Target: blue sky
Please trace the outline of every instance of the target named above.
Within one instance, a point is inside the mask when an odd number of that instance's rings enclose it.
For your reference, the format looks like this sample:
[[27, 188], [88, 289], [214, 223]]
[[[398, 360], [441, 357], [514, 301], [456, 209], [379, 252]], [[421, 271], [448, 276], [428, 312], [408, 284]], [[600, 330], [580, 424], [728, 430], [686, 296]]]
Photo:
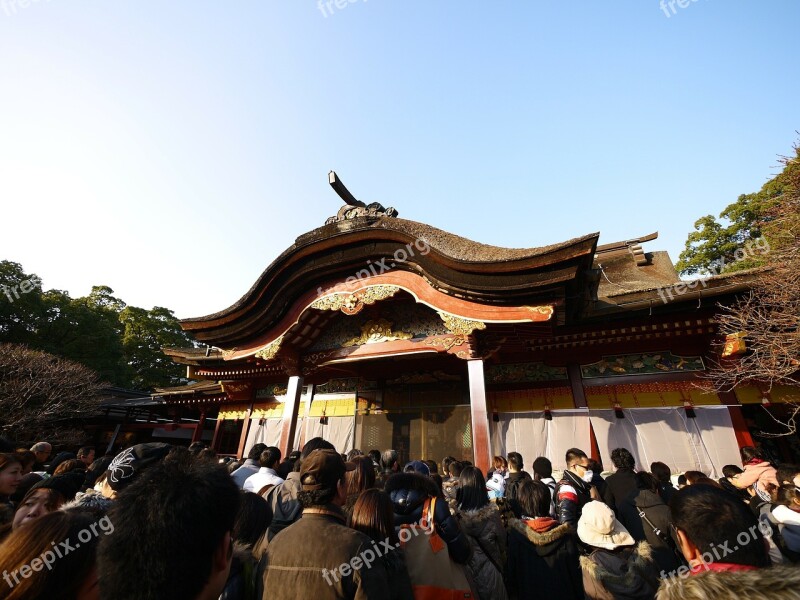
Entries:
[[541, 246], [600, 230], [602, 243], [660, 231], [647, 250], [668, 250], [675, 261], [696, 218], [720, 211], [741, 194], [756, 190], [777, 171], [777, 155], [788, 154], [800, 128], [800, 75], [795, 54], [800, 5], [796, 0], [689, 0], [666, 15], [657, 0], [569, 1], [340, 0], [329, 9], [313, 0], [142, 1], [0, 0], [0, 259], [15, 260], [44, 279], [44, 286], [84, 296], [93, 284], [109, 285], [131, 305], [171, 307], [182, 318], [220, 311], [244, 294], [260, 273], [295, 237], [324, 223], [341, 204], [327, 184], [327, 170], [335, 169], [358, 199], [394, 206], [403, 218], [424, 222], [481, 242], [510, 247]]

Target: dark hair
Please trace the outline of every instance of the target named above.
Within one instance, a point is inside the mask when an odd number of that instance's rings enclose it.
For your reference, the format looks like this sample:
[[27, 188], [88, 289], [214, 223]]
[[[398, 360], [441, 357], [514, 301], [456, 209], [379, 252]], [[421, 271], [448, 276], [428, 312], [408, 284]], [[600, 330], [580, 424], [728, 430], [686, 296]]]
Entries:
[[615, 448], [611, 454], [611, 459], [613, 464], [616, 469], [634, 469], [636, 464], [633, 455], [625, 448]]
[[508, 460], [509, 468], [512, 468], [516, 471], [521, 471], [524, 466], [523, 457], [517, 452], [510, 452], [508, 455]]
[[437, 472], [432, 472], [429, 476], [435, 483], [437, 487], [438, 491], [437, 493], [437, 497], [443, 497], [443, 479], [441, 475]]
[[370, 458], [362, 455], [354, 458], [351, 462], [356, 465], [356, 469], [345, 473], [344, 479], [346, 486], [346, 492], [347, 496], [353, 495], [374, 487], [376, 478], [374, 466]]
[[380, 451], [376, 449], [371, 449], [367, 454], [370, 458], [376, 465], [380, 466], [381, 460], [381, 453]]
[[508, 467], [508, 462], [505, 457], [499, 456], [493, 456], [493, 466], [496, 471], [501, 469], [506, 470]]
[[198, 441], [196, 442], [192, 442], [188, 447], [188, 452], [193, 455], [197, 455], [206, 448], [206, 444], [202, 442]]
[[[0, 547], [0, 572], [11, 574], [19, 581], [2, 597], [11, 600], [19, 600], [31, 598], [76, 598], [80, 588], [91, 574], [94, 566], [98, 539], [98, 535], [91, 535], [89, 540], [74, 543], [84, 531], [98, 530], [96, 518], [93, 514], [80, 510], [54, 511], [41, 517], [35, 523], [20, 527], [11, 532]], [[52, 565], [48, 560], [48, 568], [35, 571], [28, 567], [29, 577], [16, 577], [21, 568], [36, 560], [41, 564], [48, 553], [53, 557]], [[56, 559], [54, 545], [65, 541], [70, 544], [70, 550]], [[109, 518], [104, 516], [100, 521], [102, 533], [106, 531], [104, 524]]]
[[394, 524], [394, 506], [392, 501], [386, 493], [376, 489], [364, 490], [355, 502], [350, 522], [350, 527], [365, 534], [375, 542], [382, 542], [387, 539], [391, 545], [400, 545]]
[[302, 508], [309, 508], [317, 506], [323, 506], [331, 503], [337, 495], [338, 491], [336, 487], [332, 488], [329, 488], [317, 490], [302, 490], [298, 492], [298, 501]]
[[600, 474], [604, 470], [601, 462], [592, 458], [588, 458], [587, 467], [592, 470], [596, 474]]
[[551, 492], [548, 486], [542, 482], [537, 480], [529, 480], [525, 479], [520, 485], [517, 491], [516, 499], [524, 515], [531, 517], [546, 517], [550, 515], [551, 499]]
[[652, 462], [650, 468], [651, 472], [657, 481], [662, 484], [666, 484], [671, 483], [671, 471], [668, 465], [662, 462]]
[[740, 454], [743, 464], [749, 463], [752, 459], [756, 459], [763, 460], [763, 453], [761, 449], [751, 446], [745, 446], [740, 449]]
[[275, 470], [277, 474], [280, 478], [285, 480], [291, 472], [293, 472], [295, 465], [298, 461], [298, 459], [294, 459], [290, 457], [288, 457], [282, 461]]
[[688, 485], [692, 485], [696, 483], [700, 479], [706, 479], [707, 475], [699, 471], [690, 470], [685, 472], [686, 482]]
[[454, 460], [449, 465], [449, 473], [451, 477], [460, 477], [461, 474], [465, 467], [460, 461]]
[[261, 467], [274, 469], [275, 465], [279, 463], [281, 459], [281, 451], [276, 447], [268, 447], [259, 455], [259, 460]]
[[101, 539], [98, 555], [98, 572], [102, 597], [123, 600], [160, 597], [178, 600], [194, 600], [202, 590], [211, 575], [212, 557], [219, 547], [226, 533], [232, 532], [240, 498], [240, 491], [224, 468], [217, 464], [178, 455], [175, 459], [165, 460], [146, 469], [138, 479], [120, 493], [109, 514], [116, 529]]
[[[712, 486], [700, 484], [688, 486], [676, 492], [672, 497], [669, 504], [674, 526], [682, 530], [686, 536], [702, 552], [714, 556], [711, 551], [713, 546], [729, 544], [733, 551], [725, 557], [725, 562], [756, 567], [767, 567], [770, 563], [763, 536], [758, 527], [758, 520], [745, 504], [724, 490]], [[748, 535], [748, 543], [741, 543], [738, 539], [743, 533]]]
[[651, 473], [640, 471], [635, 474], [634, 479], [638, 490], [648, 490], [654, 493], [658, 493], [659, 484], [656, 478]]
[[272, 508], [265, 498], [255, 493], [244, 491], [240, 497], [240, 501], [233, 528], [233, 537], [235, 541], [246, 546], [254, 546], [265, 532], [271, 523], [273, 515]]
[[425, 460], [421, 462], [424, 462], [428, 467], [431, 475], [438, 473], [438, 466], [436, 462], [437, 461], [429, 460]]
[[459, 477], [459, 484], [456, 495], [456, 501], [460, 510], [477, 510], [489, 504], [489, 500], [486, 485], [486, 480], [483, 474], [479, 468], [470, 466], [463, 469]]
[[550, 460], [544, 457], [537, 457], [534, 461], [532, 467], [534, 474], [540, 478], [552, 478], [552, 464]]
[[722, 469], [723, 476], [726, 478], [732, 478], [737, 475], [742, 473], [743, 471], [741, 468], [735, 465], [725, 465]]
[[321, 437], [315, 437], [305, 443], [301, 451], [300, 460], [305, 459], [312, 451], [319, 449], [324, 449], [335, 450], [333, 444], [325, 440]]
[[71, 452], [59, 452], [51, 462], [47, 468], [46, 473], [53, 475], [56, 469], [64, 462], [68, 460], [75, 459], [76, 455]]
[[784, 464], [776, 469], [776, 477], [780, 485], [781, 484], [794, 482], [793, 480], [800, 472], [800, 465], [792, 464]]
[[364, 452], [362, 450], [353, 448], [346, 455], [345, 461], [351, 461], [355, 458], [357, 457], [364, 456]]
[[791, 507], [792, 503], [795, 502], [800, 503], [800, 491], [793, 485], [783, 485], [778, 488], [776, 495], [776, 503]]
[[393, 470], [394, 466], [397, 464], [399, 459], [397, 451], [393, 449], [387, 449], [382, 453], [380, 462], [382, 469], [386, 472]]
[[267, 449], [267, 445], [263, 443], [257, 443], [252, 447], [248, 453], [247, 457], [249, 460], [258, 461], [262, 453]]
[[90, 446], [86, 446], [80, 448], [77, 453], [77, 458], [81, 458], [85, 456], [89, 456], [93, 452], [95, 452], [95, 448]]
[[581, 450], [577, 448], [570, 448], [565, 455], [565, 459], [567, 467], [571, 467], [582, 459], [584, 458], [588, 458], [586, 454]]
[[17, 452], [16, 451], [15, 455], [19, 460], [22, 466], [23, 470], [31, 470], [36, 461], [36, 458], [34, 453], [28, 450]]
[[456, 460], [454, 457], [448, 455], [448, 456], [444, 457], [441, 462], [443, 474], [447, 477], [449, 474], [449, 466], [452, 462]]
[[53, 473], [54, 476], [73, 471], [78, 470], [82, 471], [86, 471], [86, 466], [83, 462], [78, 459], [70, 459], [60, 463]]
[[678, 485], [683, 486], [687, 485], [687, 479], [685, 474], [681, 474], [680, 476], [679, 474], [677, 481]]
[[22, 465], [22, 461], [19, 456], [13, 453], [0, 453], [0, 471], [2, 471], [8, 467], [14, 464]]

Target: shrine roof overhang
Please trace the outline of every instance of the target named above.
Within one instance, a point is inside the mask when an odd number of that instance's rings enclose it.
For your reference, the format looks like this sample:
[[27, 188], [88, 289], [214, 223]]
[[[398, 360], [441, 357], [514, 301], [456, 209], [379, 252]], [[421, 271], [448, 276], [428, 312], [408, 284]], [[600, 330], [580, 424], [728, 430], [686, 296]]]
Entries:
[[[208, 316], [183, 320], [180, 325], [200, 342], [220, 348], [248, 348], [256, 346], [288, 319], [295, 320], [297, 310], [303, 310], [328, 290], [351, 280], [385, 284], [394, 275], [408, 274], [400, 286], [420, 299], [426, 286], [430, 291], [429, 296], [445, 297], [470, 303], [472, 313], [459, 316], [475, 318], [475, 311], [497, 307], [514, 307], [560, 303], [563, 311], [565, 299], [584, 297], [599, 234], [595, 233], [554, 245], [523, 249], [508, 249], [478, 243], [420, 223], [391, 217], [361, 218], [332, 223], [301, 236], [266, 269], [248, 292], [228, 309]], [[198, 354], [187, 358], [203, 363], [220, 356]], [[422, 299], [436, 309], [437, 302]]]

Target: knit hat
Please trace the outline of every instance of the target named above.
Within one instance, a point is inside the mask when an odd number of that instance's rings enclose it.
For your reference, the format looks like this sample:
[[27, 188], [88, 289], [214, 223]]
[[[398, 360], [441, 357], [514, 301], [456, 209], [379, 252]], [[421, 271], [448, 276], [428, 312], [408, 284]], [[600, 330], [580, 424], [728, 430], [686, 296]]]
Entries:
[[635, 541], [623, 525], [616, 519], [613, 511], [604, 503], [597, 501], [591, 501], [584, 506], [577, 527], [578, 538], [586, 544], [594, 547], [613, 550], [621, 546], [635, 545]]
[[346, 463], [336, 450], [324, 449], [318, 449], [312, 451], [302, 462], [300, 474], [300, 479], [303, 491], [309, 491], [329, 489], [334, 489], [346, 472], [355, 470], [355, 464], [350, 462]]
[[114, 491], [119, 492], [132, 482], [140, 472], [149, 466], [162, 460], [172, 449], [171, 444], [152, 442], [135, 445], [119, 453], [108, 467], [109, 474], [107, 480], [109, 485]]
[[29, 493], [37, 489], [51, 489], [60, 493], [67, 501], [72, 500], [81, 489], [84, 481], [85, 475], [83, 471], [72, 471], [44, 479], [31, 487]]
[[406, 464], [403, 470], [405, 472], [415, 472], [421, 474], [425, 476], [430, 476], [430, 468], [424, 462], [416, 460], [417, 461], [412, 461]]

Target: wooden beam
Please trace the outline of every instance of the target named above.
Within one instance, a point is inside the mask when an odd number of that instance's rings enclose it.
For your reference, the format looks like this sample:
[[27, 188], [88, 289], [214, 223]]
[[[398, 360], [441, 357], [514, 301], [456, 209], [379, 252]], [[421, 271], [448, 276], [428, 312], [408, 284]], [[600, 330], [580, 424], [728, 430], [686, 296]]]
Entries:
[[574, 404], [576, 408], [587, 408], [587, 403], [581, 373], [580, 365], [576, 364], [568, 364], [567, 366], [568, 376], [571, 388]]
[[307, 439], [309, 421], [316, 385], [310, 383], [307, 387], [306, 405], [305, 416], [301, 430], [298, 436], [299, 441], [298, 446], [301, 450]]
[[219, 447], [221, 426], [224, 421], [218, 417], [216, 423], [211, 445], [211, 449], [217, 451]]
[[303, 379], [300, 375], [292, 375], [289, 379], [286, 396], [279, 447], [283, 456], [287, 456], [293, 448], [299, 408], [299, 402], [302, 391]]
[[470, 396], [470, 405], [474, 456], [476, 465], [485, 475], [490, 467], [491, 461], [491, 451], [489, 425], [484, 373], [484, 363], [482, 359], [467, 360]]
[[251, 423], [251, 418], [254, 406], [254, 398], [250, 404], [244, 421], [240, 438], [239, 446], [237, 452], [237, 457], [240, 459], [244, 457], [246, 443], [250, 425]]
[[201, 441], [206, 417], [206, 410], [204, 409], [200, 411], [200, 418], [197, 424], [193, 433], [191, 442], [193, 443], [199, 441]]

